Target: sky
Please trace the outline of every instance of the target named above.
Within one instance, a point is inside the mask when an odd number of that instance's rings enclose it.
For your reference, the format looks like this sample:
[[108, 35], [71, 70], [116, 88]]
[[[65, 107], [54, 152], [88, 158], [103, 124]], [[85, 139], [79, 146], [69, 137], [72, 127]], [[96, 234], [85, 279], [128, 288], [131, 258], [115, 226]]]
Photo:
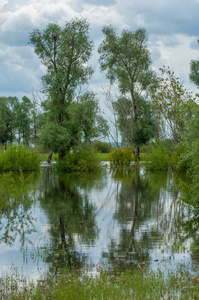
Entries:
[[143, 26], [149, 35], [148, 45], [153, 63], [153, 67], [157, 72], [163, 65], [170, 67], [181, 80], [187, 88], [197, 92], [195, 85], [189, 81], [190, 61], [199, 58], [199, 45], [197, 41], [199, 37], [199, 0], [97, 0], [0, 0], [0, 96], [16, 96], [20, 99], [25, 95], [31, 98], [32, 92], [41, 92], [41, 76], [45, 74], [45, 70], [35, 53], [33, 47], [28, 43], [29, 39], [29, 34], [36, 28], [43, 29], [50, 23], [55, 22], [62, 26], [73, 18], [86, 18], [90, 25], [90, 37], [94, 41], [95, 47], [92, 58], [90, 62], [95, 71], [94, 75], [88, 88], [97, 94], [101, 93], [103, 89], [109, 87], [109, 84], [105, 77], [105, 73], [100, 72], [99, 67], [97, 50], [103, 38], [102, 30], [103, 26], [112, 25], [117, 31], [120, 34], [123, 29], [134, 31]]

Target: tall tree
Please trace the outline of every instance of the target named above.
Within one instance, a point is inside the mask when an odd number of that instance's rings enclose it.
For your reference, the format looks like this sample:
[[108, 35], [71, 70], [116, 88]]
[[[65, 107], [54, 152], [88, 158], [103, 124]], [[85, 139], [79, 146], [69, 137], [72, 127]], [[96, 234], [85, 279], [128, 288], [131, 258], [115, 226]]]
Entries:
[[192, 115], [192, 109], [195, 101], [193, 95], [188, 91], [184, 88], [178, 77], [176, 77], [173, 71], [168, 68], [164, 66], [160, 70], [160, 75], [158, 78], [158, 84], [154, 90], [152, 90], [152, 96], [151, 94], [154, 110], [158, 117], [160, 125], [164, 128], [166, 128], [166, 133], [167, 137], [171, 136], [175, 142], [180, 142], [182, 139], [182, 134], [186, 127], [186, 123]]
[[[114, 102], [114, 107], [116, 112], [118, 116], [118, 126], [120, 130], [121, 136], [124, 143], [130, 143], [131, 145], [135, 145], [139, 148], [141, 146], [146, 144], [149, 140], [155, 136], [155, 121], [154, 114], [151, 103], [143, 98], [139, 98], [139, 108], [137, 111], [137, 117], [136, 119], [132, 117], [134, 113], [132, 104], [130, 99], [127, 99], [123, 97]], [[139, 153], [136, 154], [139, 156]]]
[[7, 100], [6, 97], [0, 97], [0, 120], [1, 118], [0, 126], [0, 143], [3, 144], [10, 140], [10, 125], [9, 127], [10, 123], [10, 112], [9, 108], [7, 104]]
[[24, 96], [23, 95], [22, 101], [17, 103], [17, 108], [16, 120], [18, 132], [18, 142], [20, 143], [22, 139], [22, 142], [27, 144], [30, 142], [31, 130], [31, 113], [32, 105], [31, 101], [28, 97]]
[[0, 97], [0, 115], [1, 119], [0, 130], [0, 143], [4, 144], [8, 142], [12, 143], [15, 138], [16, 133], [17, 129], [17, 121], [16, 123], [17, 115], [17, 110], [19, 103], [19, 101], [17, 97]]
[[[141, 106], [140, 100], [142, 99], [141, 95], [145, 94], [149, 88], [154, 82], [155, 75], [151, 68], [151, 63], [150, 54], [147, 45], [147, 34], [144, 28], [133, 32], [124, 29], [120, 36], [115, 33], [114, 29], [110, 26], [102, 28], [105, 37], [98, 50], [100, 54], [100, 60], [101, 70], [107, 70], [107, 77], [111, 83], [117, 82], [119, 90], [122, 96], [128, 96], [130, 100], [131, 114], [132, 125], [136, 126], [138, 123], [139, 109]], [[137, 148], [137, 157], [139, 160], [139, 143], [138, 145], [134, 139], [134, 143]], [[132, 126], [132, 137], [134, 134], [135, 130]]]
[[91, 56], [91, 52], [93, 47], [93, 43], [89, 38], [89, 25], [85, 19], [76, 19], [66, 23], [65, 27], [61, 28], [58, 24], [50, 24], [43, 30], [35, 29], [30, 35], [30, 43], [34, 45], [35, 52], [41, 60], [46, 68], [47, 72], [42, 78], [44, 90], [47, 94], [48, 98], [45, 104], [47, 120], [46, 124], [43, 129], [42, 138], [45, 133], [44, 146], [58, 153], [61, 160], [65, 155], [67, 151], [76, 146], [77, 141], [79, 141], [80, 132], [75, 131], [74, 124], [73, 114], [71, 111], [77, 90], [82, 84], [86, 84], [93, 72], [91, 68], [87, 64]]
[[[190, 72], [189, 76], [191, 81], [194, 82], [194, 85], [195, 83], [198, 88], [199, 86], [199, 60], [191, 60], [190, 67]], [[197, 41], [199, 44], [199, 39]]]

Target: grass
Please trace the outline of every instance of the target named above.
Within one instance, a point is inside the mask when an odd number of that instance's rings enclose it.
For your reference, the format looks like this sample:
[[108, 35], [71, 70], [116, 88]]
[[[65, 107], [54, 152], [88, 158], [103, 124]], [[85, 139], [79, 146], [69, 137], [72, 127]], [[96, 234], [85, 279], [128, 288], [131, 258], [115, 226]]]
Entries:
[[[47, 162], [49, 155], [48, 153], [40, 153], [38, 154], [40, 162]], [[58, 161], [58, 154], [53, 153], [52, 157], [52, 161]]]
[[19, 145], [11, 144], [13, 145], [8, 145], [6, 149], [3, 147], [0, 148], [0, 171], [20, 171], [18, 170], [27, 171], [35, 171], [39, 170], [39, 165], [40, 161], [37, 152], [33, 149], [21, 144]]
[[110, 161], [110, 153], [97, 153], [97, 156], [100, 161]]
[[76, 299], [80, 300], [95, 299], [151, 299], [199, 299], [199, 278], [182, 271], [175, 275], [170, 272], [166, 277], [160, 272], [149, 272], [140, 267], [139, 269], [127, 270], [122, 273], [111, 273], [101, 270], [99, 276], [88, 276], [88, 274], [79, 276], [77, 273], [67, 273], [54, 277], [49, 276], [45, 279], [37, 281], [37, 284], [23, 282], [21, 287], [20, 282], [20, 276], [7, 276], [0, 280], [0, 293], [1, 299], [62, 299]]
[[[97, 152], [99, 153], [96, 153], [97, 158], [101, 161], [110, 161], [110, 153], [103, 153]], [[42, 153], [38, 154], [40, 161], [47, 161], [49, 154], [40, 154]], [[146, 155], [144, 153], [140, 153], [140, 160], [142, 161], [146, 159]], [[54, 154], [53, 152], [52, 161], [58, 161], [58, 154]], [[132, 153], [132, 160], [134, 160], [134, 156]]]

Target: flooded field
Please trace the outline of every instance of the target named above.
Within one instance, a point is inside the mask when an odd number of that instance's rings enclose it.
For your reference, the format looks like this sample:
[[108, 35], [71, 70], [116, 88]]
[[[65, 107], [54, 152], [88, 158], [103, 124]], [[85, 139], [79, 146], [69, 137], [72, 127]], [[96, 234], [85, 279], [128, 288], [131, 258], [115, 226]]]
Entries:
[[[16, 177], [14, 182], [10, 183], [9, 178], [3, 177], [1, 184], [8, 187], [8, 195], [13, 203], [12, 189], [19, 190], [19, 196], [21, 186], [27, 191], [21, 196], [24, 201], [12, 204], [7, 211], [2, 211], [0, 223], [0, 256], [1, 274], [16, 271], [32, 279], [37, 279], [47, 272], [55, 273], [59, 270], [76, 267], [80, 272], [87, 270], [93, 273], [97, 272], [99, 268], [106, 267], [111, 268], [116, 265], [120, 268], [144, 263], [150, 268], [157, 270], [176, 269], [180, 263], [187, 268], [198, 269], [198, 258], [199, 250], [197, 236], [191, 224], [193, 216], [189, 212], [188, 208], [179, 201], [181, 193], [179, 189], [179, 176], [172, 173], [146, 173], [143, 169], [137, 170], [111, 170], [107, 165], [101, 175], [94, 175], [86, 177], [79, 177], [63, 173], [57, 174], [47, 167], [43, 167], [40, 174], [34, 174], [28, 178]], [[12, 184], [12, 188], [8, 184]]]

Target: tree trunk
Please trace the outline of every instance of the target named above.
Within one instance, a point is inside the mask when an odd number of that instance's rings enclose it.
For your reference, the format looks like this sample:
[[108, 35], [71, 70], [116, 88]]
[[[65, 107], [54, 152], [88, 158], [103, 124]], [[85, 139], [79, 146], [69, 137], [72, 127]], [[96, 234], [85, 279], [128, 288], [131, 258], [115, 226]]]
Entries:
[[66, 154], [65, 150], [64, 152], [63, 150], [60, 154], [59, 152], [59, 160], [63, 160], [63, 159]]
[[51, 163], [52, 157], [53, 152], [50, 152], [47, 162], [50, 163]]
[[137, 146], [135, 158], [136, 162], [139, 162], [140, 160], [140, 148], [138, 147]]

